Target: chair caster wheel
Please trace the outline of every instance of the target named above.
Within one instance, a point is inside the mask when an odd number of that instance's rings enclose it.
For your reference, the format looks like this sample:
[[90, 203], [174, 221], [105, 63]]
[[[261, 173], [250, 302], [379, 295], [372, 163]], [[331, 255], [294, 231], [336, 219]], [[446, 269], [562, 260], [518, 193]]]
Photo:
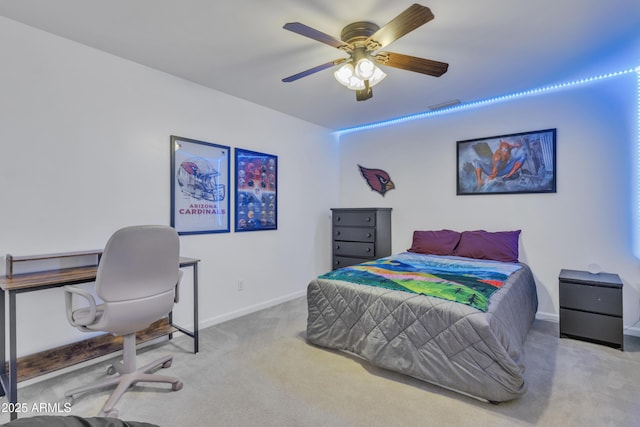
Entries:
[[163, 368], [167, 368], [171, 367], [172, 363], [172, 360], [169, 360], [165, 362], [160, 366]]
[[112, 375], [116, 373], [117, 372], [114, 366], [112, 365], [107, 368], [107, 375]]
[[177, 381], [179, 382], [172, 384], [172, 390], [174, 391], [178, 391], [182, 389], [183, 387], [183, 383], [181, 381]]

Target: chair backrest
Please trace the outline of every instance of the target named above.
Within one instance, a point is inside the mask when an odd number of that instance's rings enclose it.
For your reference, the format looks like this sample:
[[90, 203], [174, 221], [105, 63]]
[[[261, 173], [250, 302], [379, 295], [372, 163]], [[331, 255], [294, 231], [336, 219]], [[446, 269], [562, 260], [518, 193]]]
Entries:
[[176, 231], [169, 226], [157, 225], [142, 225], [123, 228], [115, 232], [107, 243], [99, 263], [96, 280], [96, 293], [104, 302], [112, 302], [125, 301], [146, 298], [173, 290], [178, 282], [179, 272], [179, 239]]

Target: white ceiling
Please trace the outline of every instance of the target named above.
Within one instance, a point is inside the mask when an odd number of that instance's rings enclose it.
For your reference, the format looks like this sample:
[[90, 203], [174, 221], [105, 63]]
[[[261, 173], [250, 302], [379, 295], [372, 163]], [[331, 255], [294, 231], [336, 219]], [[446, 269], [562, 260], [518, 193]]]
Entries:
[[426, 111], [432, 106], [456, 99], [467, 102], [640, 65], [640, 0], [424, 0], [420, 3], [432, 9], [435, 19], [391, 44], [385, 50], [450, 63], [448, 72], [438, 78], [384, 66], [389, 77], [373, 89], [373, 98], [357, 103], [354, 93], [338, 84], [329, 69], [290, 83], [281, 82], [282, 78], [344, 56], [339, 50], [283, 29], [284, 23], [297, 21], [338, 38], [343, 27], [353, 21], [368, 20], [382, 26], [411, 5], [412, 1], [357, 0], [0, 0], [0, 15], [78, 42], [331, 129], [340, 129]]

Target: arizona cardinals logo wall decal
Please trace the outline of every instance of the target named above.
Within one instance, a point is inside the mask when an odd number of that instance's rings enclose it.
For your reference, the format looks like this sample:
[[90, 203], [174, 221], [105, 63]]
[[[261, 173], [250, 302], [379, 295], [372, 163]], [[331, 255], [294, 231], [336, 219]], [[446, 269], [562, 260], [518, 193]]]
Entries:
[[396, 188], [390, 177], [388, 173], [383, 170], [379, 169], [371, 169], [358, 165], [360, 171], [365, 180], [372, 190], [377, 192], [383, 196], [384, 196], [387, 191]]

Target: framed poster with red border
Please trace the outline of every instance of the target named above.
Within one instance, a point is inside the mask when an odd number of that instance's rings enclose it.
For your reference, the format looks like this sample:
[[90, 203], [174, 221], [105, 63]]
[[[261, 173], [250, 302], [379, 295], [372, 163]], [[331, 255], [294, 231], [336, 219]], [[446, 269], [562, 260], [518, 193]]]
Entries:
[[229, 188], [230, 174], [229, 170], [230, 162], [230, 147], [171, 135], [171, 225], [181, 235], [189, 234], [222, 233], [230, 231], [230, 213]]

